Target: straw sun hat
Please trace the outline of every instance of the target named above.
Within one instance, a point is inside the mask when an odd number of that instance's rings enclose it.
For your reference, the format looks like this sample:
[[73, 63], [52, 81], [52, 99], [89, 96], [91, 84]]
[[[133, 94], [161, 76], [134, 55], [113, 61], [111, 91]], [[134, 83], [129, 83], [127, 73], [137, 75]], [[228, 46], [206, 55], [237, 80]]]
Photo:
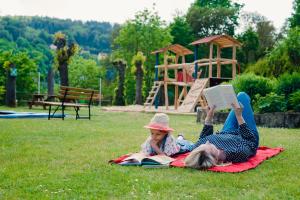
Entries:
[[175, 130], [169, 127], [169, 119], [168, 115], [167, 115], [163, 113], [158, 113], [156, 114], [155, 114], [148, 125], [144, 126], [145, 128], [158, 130], [163, 131], [172, 131]]

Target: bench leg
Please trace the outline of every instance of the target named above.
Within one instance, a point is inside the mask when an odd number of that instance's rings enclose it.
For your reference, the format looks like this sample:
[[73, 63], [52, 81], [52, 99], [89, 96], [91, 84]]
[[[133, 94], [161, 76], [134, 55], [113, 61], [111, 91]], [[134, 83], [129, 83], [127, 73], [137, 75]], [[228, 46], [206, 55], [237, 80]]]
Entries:
[[90, 112], [90, 106], [88, 106], [89, 114], [89, 121], [91, 119]]
[[76, 113], [76, 120], [80, 118], [79, 115], [78, 110], [79, 112], [79, 107], [74, 107], [74, 109]]
[[64, 108], [66, 107], [62, 106], [62, 120], [64, 120]]
[[51, 105], [49, 105], [49, 109], [48, 120], [50, 120], [51, 110]]
[[[57, 106], [55, 110], [52, 114], [52, 117], [53, 119], [56, 112], [59, 108], [61, 106]], [[51, 105], [49, 105], [50, 110], [51, 109]]]

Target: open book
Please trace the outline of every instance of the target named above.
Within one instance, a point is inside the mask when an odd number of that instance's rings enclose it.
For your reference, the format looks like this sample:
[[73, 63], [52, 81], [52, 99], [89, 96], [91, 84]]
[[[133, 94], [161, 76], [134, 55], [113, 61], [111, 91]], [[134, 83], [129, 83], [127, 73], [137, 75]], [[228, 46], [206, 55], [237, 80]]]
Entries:
[[211, 108], [215, 105], [216, 106], [215, 111], [224, 109], [231, 108], [232, 108], [232, 103], [239, 105], [235, 92], [232, 85], [218, 85], [213, 87], [207, 88], [203, 90], [203, 94], [205, 97], [209, 107]]
[[125, 166], [133, 165], [152, 166], [152, 165], [155, 166], [159, 165], [160, 166], [169, 166], [169, 165], [174, 159], [170, 157], [164, 155], [146, 156], [145, 154], [141, 153], [134, 153], [125, 159], [120, 163], [118, 164], [123, 165], [127, 165]]

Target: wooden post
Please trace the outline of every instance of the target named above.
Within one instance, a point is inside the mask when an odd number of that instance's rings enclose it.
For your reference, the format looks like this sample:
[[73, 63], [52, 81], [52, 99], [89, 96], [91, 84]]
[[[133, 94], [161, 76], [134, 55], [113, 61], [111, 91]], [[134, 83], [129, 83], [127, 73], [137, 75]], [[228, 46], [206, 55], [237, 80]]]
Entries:
[[[183, 67], [183, 82], [186, 83], [187, 83], [186, 76], [187, 76], [186, 69], [187, 68]], [[184, 93], [184, 97], [188, 96], [187, 95], [187, 86], [185, 86], [183, 87]], [[185, 57], [186, 56], [182, 55], [182, 63], [185, 64]]]
[[221, 54], [221, 50], [219, 45], [217, 45], [217, 78], [221, 78], [221, 66], [220, 62]]
[[[158, 107], [159, 102], [158, 101], [158, 95], [159, 97], [158, 92], [155, 98], [155, 109], [159, 108]], [[155, 81], [158, 81], [158, 68], [155, 68]], [[160, 65], [159, 64], [159, 53], [156, 53], [156, 66]]]
[[[175, 90], [174, 105], [176, 111], [178, 107], [178, 85], [175, 85]], [[175, 72], [175, 79], [177, 83], [178, 77], [178, 70], [176, 67]], [[178, 64], [179, 55], [177, 53], [176, 56], [175, 64]]]
[[232, 78], [233, 80], [236, 76], [236, 47], [234, 44], [232, 54]]
[[[175, 71], [175, 79], [177, 82], [178, 76], [178, 68], [176, 68]], [[181, 55], [176, 54], [175, 63], [176, 64], [178, 64], [179, 56]]]
[[[194, 57], [194, 61], [198, 60], [198, 49], [199, 45], [197, 45], [199, 44], [195, 45]], [[195, 63], [194, 70], [194, 79], [196, 80], [197, 79], [198, 71], [198, 63]]]
[[209, 78], [212, 78], [212, 65], [213, 51], [213, 43], [210, 43], [210, 47], [209, 62]]
[[174, 104], [175, 110], [177, 110], [179, 104], [178, 99], [178, 85], [175, 85], [175, 91]]
[[167, 50], [164, 54], [164, 88], [165, 98], [165, 102], [166, 110], [168, 110], [169, 103], [168, 96], [168, 82], [167, 84], [168, 78], [168, 71], [167, 64], [168, 66], [167, 57]]

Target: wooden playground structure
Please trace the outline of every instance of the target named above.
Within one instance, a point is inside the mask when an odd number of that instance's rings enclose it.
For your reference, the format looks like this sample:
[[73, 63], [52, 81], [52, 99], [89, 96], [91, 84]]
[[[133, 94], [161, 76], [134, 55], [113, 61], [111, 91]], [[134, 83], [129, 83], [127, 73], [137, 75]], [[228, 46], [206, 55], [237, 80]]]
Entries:
[[[168, 86], [174, 86], [174, 108], [179, 112], [193, 112], [198, 102], [201, 106], [205, 106], [205, 101], [202, 96], [203, 89], [219, 84], [222, 82], [227, 81], [236, 77], [236, 67], [237, 63], [236, 56], [236, 48], [241, 46], [241, 43], [235, 39], [227, 35], [216, 35], [204, 38], [195, 41], [190, 44], [194, 46], [194, 52], [178, 44], [174, 44], [154, 51], [151, 53], [156, 55], [155, 76], [154, 84], [143, 106], [150, 108], [154, 105], [156, 110], [158, 107], [158, 97], [160, 88], [164, 87], [164, 103], [167, 111], [169, 108]], [[198, 52], [200, 44], [208, 44], [209, 48], [209, 57], [198, 59]], [[223, 65], [232, 65], [232, 76], [228, 78], [222, 76], [221, 70]], [[221, 51], [225, 48], [232, 48], [232, 58], [230, 59], [221, 57]], [[190, 63], [186, 63], [186, 56], [194, 53], [194, 62]], [[203, 67], [208, 67], [208, 73], [207, 77], [201, 76]], [[163, 64], [159, 65], [159, 54], [162, 53], [164, 60]], [[174, 62], [170, 62], [168, 59], [170, 53], [175, 55]], [[159, 80], [159, 73], [163, 74], [162, 80]], [[213, 74], [214, 70], [213, 70], [216, 66], [216, 75]], [[214, 47], [216, 47], [216, 54], [214, 57]]]

